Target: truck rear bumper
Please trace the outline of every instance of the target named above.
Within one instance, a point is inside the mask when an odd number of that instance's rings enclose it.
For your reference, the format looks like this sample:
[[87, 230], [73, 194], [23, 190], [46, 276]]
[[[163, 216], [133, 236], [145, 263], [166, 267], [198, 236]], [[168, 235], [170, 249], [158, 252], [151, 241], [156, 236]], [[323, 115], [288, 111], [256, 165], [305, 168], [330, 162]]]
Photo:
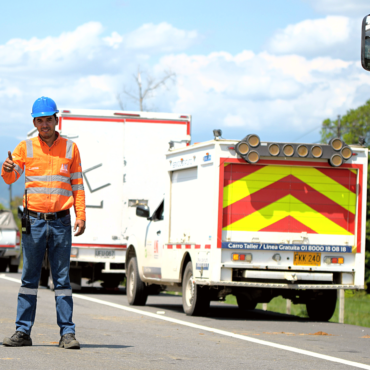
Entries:
[[296, 284], [286, 283], [288, 284], [280, 283], [268, 283], [246, 282], [235, 282], [215, 281], [211, 281], [204, 279], [195, 279], [194, 283], [198, 285], [213, 286], [243, 287], [268, 288], [288, 289], [299, 290], [305, 290], [309, 289], [311, 290], [326, 289], [330, 290], [343, 289], [349, 290], [360, 289], [364, 289], [364, 285], [354, 285], [332, 284]]
[[21, 252], [19, 247], [13, 248], [15, 247], [11, 247], [9, 248], [1, 248], [0, 251], [0, 257], [19, 257]]

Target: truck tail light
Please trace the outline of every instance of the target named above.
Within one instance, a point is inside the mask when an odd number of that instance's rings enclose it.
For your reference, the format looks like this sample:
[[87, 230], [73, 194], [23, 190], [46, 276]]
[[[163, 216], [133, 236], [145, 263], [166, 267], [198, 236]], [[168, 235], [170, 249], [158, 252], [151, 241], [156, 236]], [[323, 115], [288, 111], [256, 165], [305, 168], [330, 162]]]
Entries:
[[72, 247], [71, 250], [70, 257], [72, 258], [76, 258], [78, 255], [78, 248]]
[[121, 113], [123, 112], [115, 112], [114, 115], [123, 116], [128, 116], [132, 117], [130, 116], [135, 117], [140, 117], [140, 114], [123, 113]]
[[344, 262], [344, 257], [324, 257], [324, 262], [327, 264], [343, 264]]
[[16, 233], [16, 246], [20, 246], [20, 233], [18, 230]]
[[235, 261], [241, 261], [250, 263], [252, 260], [252, 254], [250, 253], [233, 253], [232, 256], [232, 260]]

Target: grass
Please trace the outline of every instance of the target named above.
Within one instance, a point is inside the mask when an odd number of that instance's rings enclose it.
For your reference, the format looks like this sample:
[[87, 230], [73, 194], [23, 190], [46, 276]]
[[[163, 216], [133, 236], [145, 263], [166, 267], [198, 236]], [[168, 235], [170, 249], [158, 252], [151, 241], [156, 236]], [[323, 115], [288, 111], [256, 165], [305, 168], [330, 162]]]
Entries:
[[[363, 291], [345, 291], [345, 312], [344, 323], [347, 324], [366, 327], [370, 327], [370, 295]], [[281, 297], [276, 297], [267, 304], [267, 310], [270, 311], [285, 314], [286, 312], [286, 300]], [[295, 305], [291, 304], [291, 315], [298, 316], [304, 318], [308, 317], [305, 304], [299, 304]], [[339, 314], [339, 302], [337, 302], [337, 306], [334, 314], [330, 321], [331, 322], [338, 322]], [[225, 303], [237, 305], [235, 296], [229, 294], [226, 298]], [[262, 304], [258, 304], [256, 308], [258, 309], [262, 309]]]

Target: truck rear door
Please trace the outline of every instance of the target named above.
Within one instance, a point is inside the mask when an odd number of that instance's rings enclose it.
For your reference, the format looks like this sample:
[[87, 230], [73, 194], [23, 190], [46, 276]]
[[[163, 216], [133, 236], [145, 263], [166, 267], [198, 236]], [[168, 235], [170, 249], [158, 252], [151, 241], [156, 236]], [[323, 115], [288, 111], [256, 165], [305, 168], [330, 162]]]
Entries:
[[357, 173], [355, 169], [343, 168], [329, 168], [294, 166], [266, 165], [255, 165], [231, 163], [226, 166], [224, 172], [222, 239], [235, 241], [258, 242], [325, 244], [348, 246], [356, 246], [356, 207]]

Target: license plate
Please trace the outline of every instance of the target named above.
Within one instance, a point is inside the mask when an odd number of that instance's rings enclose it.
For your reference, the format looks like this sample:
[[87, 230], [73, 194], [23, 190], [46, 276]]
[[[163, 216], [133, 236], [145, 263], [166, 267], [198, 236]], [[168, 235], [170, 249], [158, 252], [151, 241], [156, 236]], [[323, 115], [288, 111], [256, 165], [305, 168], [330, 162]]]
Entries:
[[95, 257], [111, 259], [114, 259], [115, 257], [115, 250], [104, 250], [96, 249], [95, 252]]
[[294, 254], [294, 258], [293, 265], [300, 266], [320, 266], [321, 264], [321, 253], [305, 253], [295, 252]]

